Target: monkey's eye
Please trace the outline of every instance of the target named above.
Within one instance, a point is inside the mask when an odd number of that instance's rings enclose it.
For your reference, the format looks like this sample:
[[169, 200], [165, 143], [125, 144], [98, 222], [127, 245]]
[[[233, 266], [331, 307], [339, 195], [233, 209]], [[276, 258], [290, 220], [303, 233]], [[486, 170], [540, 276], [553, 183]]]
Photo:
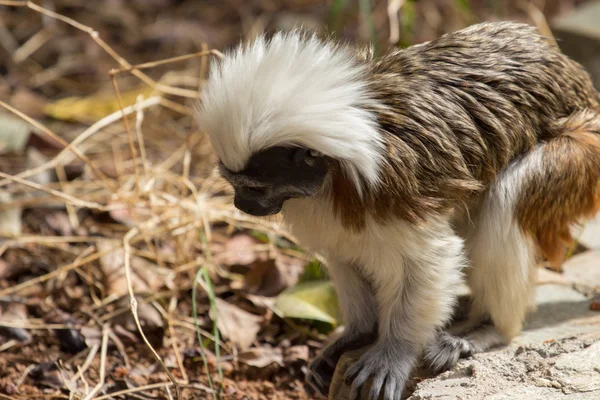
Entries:
[[311, 150], [303, 148], [298, 148], [293, 154], [293, 159], [294, 163], [298, 164], [299, 162], [304, 161], [310, 164], [312, 159], [316, 158], [321, 156], [321, 154], [315, 150]]

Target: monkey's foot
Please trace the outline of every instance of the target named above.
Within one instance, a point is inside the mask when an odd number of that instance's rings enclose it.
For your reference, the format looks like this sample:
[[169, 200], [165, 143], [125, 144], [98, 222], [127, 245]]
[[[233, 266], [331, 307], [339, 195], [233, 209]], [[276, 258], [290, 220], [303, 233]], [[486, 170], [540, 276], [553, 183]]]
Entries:
[[457, 336], [447, 332], [443, 331], [438, 334], [432, 343], [427, 346], [424, 353], [424, 362], [431, 372], [435, 373], [439, 373], [452, 368], [457, 363], [460, 358], [466, 358], [477, 353], [486, 351], [491, 348], [506, 344], [507, 340], [497, 329], [493, 324], [486, 323], [472, 330], [465, 334]]
[[358, 400], [363, 387], [369, 378], [372, 378], [371, 387], [369, 394], [369, 399], [374, 400], [379, 399], [381, 394], [383, 400], [396, 400], [400, 398], [404, 389], [407, 380], [412, 370], [414, 363], [414, 357], [410, 351], [404, 351], [403, 348], [396, 345], [382, 342], [377, 344], [366, 352], [359, 360], [348, 369], [344, 377], [347, 384], [351, 386], [350, 400]]
[[468, 339], [450, 334], [442, 330], [436, 337], [424, 350], [424, 362], [426, 366], [432, 373], [437, 374], [452, 368], [457, 363], [460, 358], [465, 358], [471, 356], [474, 352], [474, 346]]
[[352, 328], [346, 328], [341, 336], [322, 351], [311, 363], [309, 367], [309, 372], [306, 379], [308, 384], [316, 391], [323, 396], [327, 396], [335, 370], [337, 364], [340, 358], [345, 352], [357, 349], [373, 343], [377, 338], [376, 332], [362, 333], [356, 333]]

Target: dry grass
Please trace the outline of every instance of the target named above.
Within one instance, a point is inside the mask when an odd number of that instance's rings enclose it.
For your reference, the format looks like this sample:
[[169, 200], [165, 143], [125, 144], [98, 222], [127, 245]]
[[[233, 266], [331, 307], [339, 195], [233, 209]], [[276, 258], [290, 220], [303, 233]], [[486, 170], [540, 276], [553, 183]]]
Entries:
[[[131, 229], [112, 239], [113, 246], [108, 250], [101, 251], [93, 246], [88, 254], [45, 274], [0, 291], [0, 297], [17, 296], [30, 287], [83, 268], [116, 248], [123, 248], [125, 256], [125, 273], [130, 301], [130, 309], [141, 337], [171, 382], [156, 383], [103, 396], [97, 396], [105, 382], [107, 345], [111, 332], [111, 318], [102, 318], [102, 344], [91, 348], [74, 379], [85, 379], [85, 374], [95, 357], [100, 357], [100, 375], [96, 384], [84, 393], [70, 393], [85, 400], [98, 399], [161, 388], [169, 398], [182, 399], [182, 388], [196, 389], [215, 394], [213, 390], [197, 384], [190, 385], [180, 359], [178, 361], [183, 378], [177, 380], [146, 336], [138, 315], [138, 300], [132, 284], [130, 261], [133, 245], [144, 244], [137, 249], [145, 249], [145, 257], [171, 269], [176, 274], [188, 275], [188, 270], [202, 265], [214, 275], [217, 271], [208, 259], [198, 259], [190, 249], [195, 245], [197, 232], [201, 230], [210, 242], [212, 224], [223, 222], [232, 226], [271, 232], [280, 236], [289, 236], [279, 228], [278, 224], [255, 220], [236, 211], [228, 202], [228, 189], [213, 172], [204, 177], [190, 178], [190, 164], [192, 148], [196, 151], [199, 143], [204, 147], [208, 146], [203, 134], [196, 129], [188, 133], [187, 140], [166, 160], [155, 164], [149, 159], [144, 142], [144, 112], [161, 106], [171, 117], [175, 114], [193, 115], [193, 108], [184, 102], [167, 99], [166, 94], [178, 98], [197, 99], [202, 82], [207, 72], [207, 57], [223, 57], [218, 50], [208, 50], [171, 58], [133, 65], [109, 46], [94, 29], [29, 1], [11, 1], [1, 0], [0, 5], [27, 8], [32, 11], [57, 20], [89, 34], [91, 40], [115, 60], [121, 66], [108, 72], [120, 110], [97, 121], [70, 143], [44, 125], [2, 101], [0, 106], [24, 120], [64, 147], [59, 154], [42, 165], [13, 176], [0, 171], [0, 187], [15, 184], [14, 191], [23, 186], [41, 192], [35, 199], [38, 206], [55, 206], [57, 201], [69, 207], [70, 215], [74, 215], [79, 207], [108, 212], [125, 210]], [[170, 85], [152, 79], [142, 71], [161, 65], [176, 63], [195, 58], [199, 59], [198, 71], [183, 71], [181, 77], [197, 76], [187, 80], [195, 89]], [[42, 185], [27, 179], [49, 170], [61, 171], [76, 159], [82, 160], [89, 179], [62, 183], [58, 186]], [[128, 160], [118, 162], [117, 175], [111, 178], [102, 171], [103, 157], [113, 157], [112, 148], [98, 149], [114, 140], [114, 127], [124, 127], [130, 152]], [[48, 245], [107, 240], [103, 238], [77, 237], [49, 237], [40, 235], [9, 238], [0, 248], [0, 256], [10, 248], [16, 248], [27, 244]], [[140, 96], [136, 104], [124, 107], [118, 81], [123, 74], [133, 75], [152, 89], [153, 93], [148, 99]], [[1, 321], [1, 325], [31, 329], [59, 329], [67, 327], [63, 324], [48, 324], [41, 321], [8, 323]], [[169, 241], [175, 244], [176, 260], [166, 261], [153, 243]], [[173, 338], [173, 347], [177, 350], [176, 332], [173, 328], [175, 316], [170, 315], [169, 332]], [[170, 292], [170, 303], [176, 302], [177, 289]], [[178, 174], [172, 170], [178, 165], [183, 172]], [[94, 150], [93, 158], [85, 153]]]

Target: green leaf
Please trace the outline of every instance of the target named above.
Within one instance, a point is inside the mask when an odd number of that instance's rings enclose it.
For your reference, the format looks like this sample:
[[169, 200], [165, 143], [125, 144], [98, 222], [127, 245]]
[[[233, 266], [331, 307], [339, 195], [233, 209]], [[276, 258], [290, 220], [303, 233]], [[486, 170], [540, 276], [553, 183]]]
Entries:
[[279, 295], [275, 303], [275, 307], [281, 311], [284, 317], [302, 319], [325, 322], [335, 326], [340, 321], [338, 301], [333, 282], [320, 280], [301, 283], [296, 286], [285, 291]]
[[328, 276], [327, 272], [321, 263], [317, 260], [314, 260], [306, 264], [303, 274], [299, 278], [299, 282], [301, 283], [305, 282], [323, 280], [327, 280]]

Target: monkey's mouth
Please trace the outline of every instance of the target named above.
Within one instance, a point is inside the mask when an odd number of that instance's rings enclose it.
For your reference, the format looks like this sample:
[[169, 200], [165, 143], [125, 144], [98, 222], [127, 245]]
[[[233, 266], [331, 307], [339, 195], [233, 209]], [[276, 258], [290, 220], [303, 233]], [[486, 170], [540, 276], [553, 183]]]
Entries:
[[260, 217], [269, 216], [277, 214], [282, 210], [283, 200], [281, 203], [267, 206], [264, 206], [257, 203], [251, 204], [235, 204], [236, 208], [245, 213], [253, 216]]

